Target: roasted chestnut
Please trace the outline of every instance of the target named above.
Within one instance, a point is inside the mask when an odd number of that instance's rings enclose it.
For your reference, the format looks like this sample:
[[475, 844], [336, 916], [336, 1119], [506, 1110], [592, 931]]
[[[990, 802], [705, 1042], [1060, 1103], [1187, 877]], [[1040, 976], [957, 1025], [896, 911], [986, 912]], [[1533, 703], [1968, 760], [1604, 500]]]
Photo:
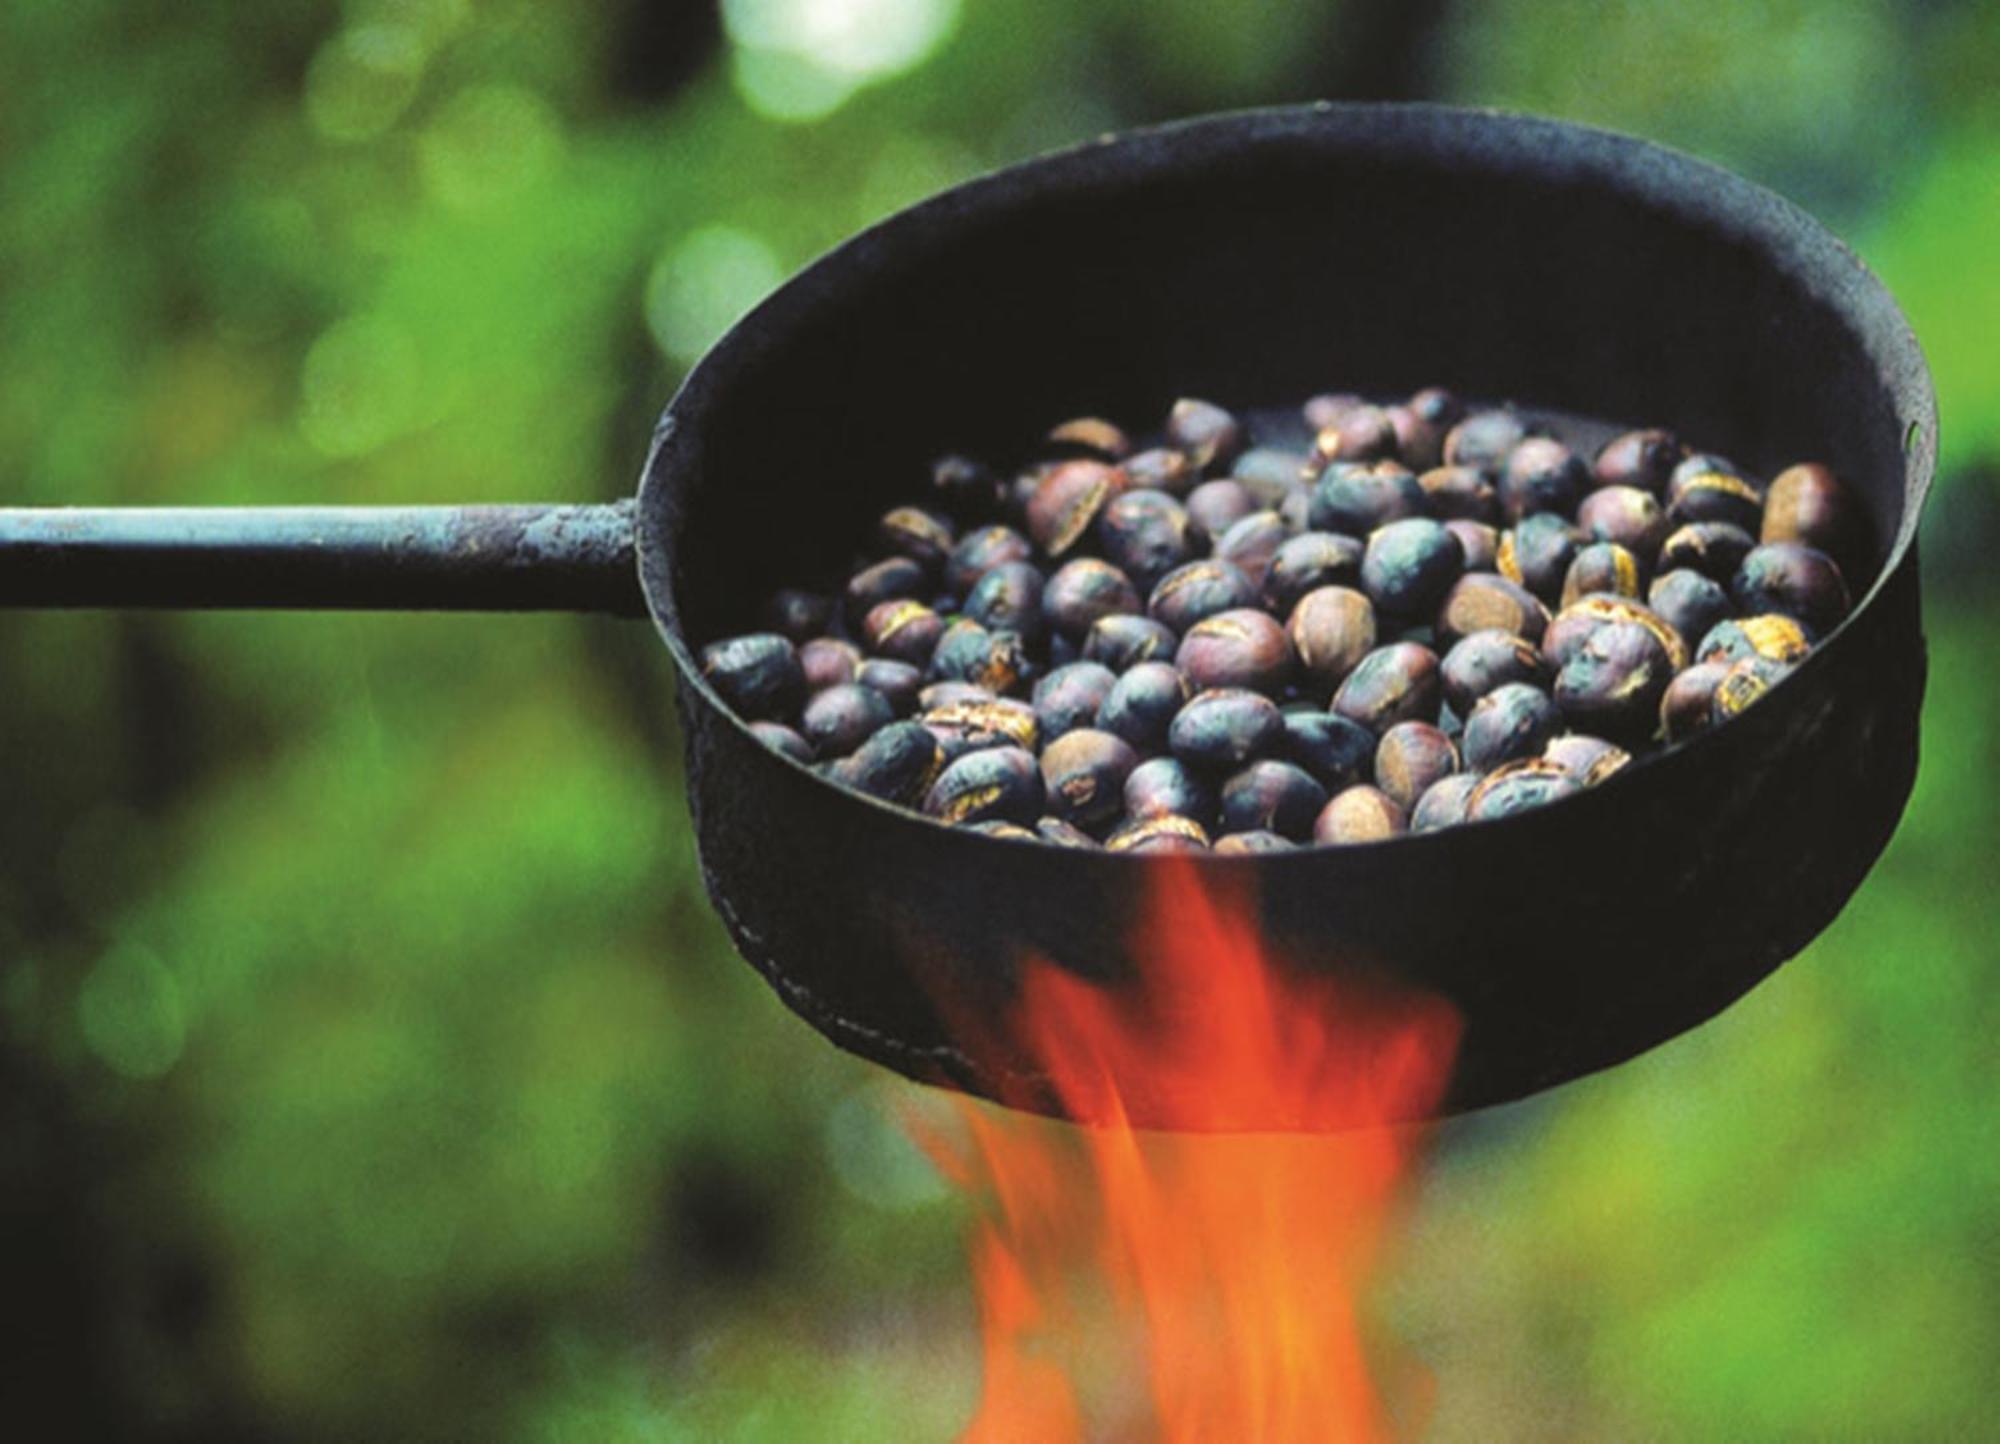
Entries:
[[1191, 765], [1219, 770], [1235, 768], [1257, 756], [1272, 754], [1284, 735], [1282, 716], [1276, 704], [1262, 694], [1244, 689], [1217, 689], [1197, 693], [1174, 717], [1169, 727], [1168, 744], [1174, 756]]
[[925, 797], [924, 811], [947, 824], [963, 825], [988, 821], [1003, 821], [1029, 828], [1043, 814], [1044, 786], [1040, 765], [1033, 754], [1019, 747], [997, 747], [969, 753], [945, 767]]
[[1436, 721], [1441, 697], [1438, 657], [1427, 646], [1405, 640], [1374, 650], [1360, 660], [1339, 687], [1330, 703], [1330, 710], [1371, 728], [1379, 734], [1401, 721]]
[[1123, 808], [1125, 782], [1139, 762], [1139, 755], [1124, 740], [1108, 732], [1086, 727], [1062, 733], [1047, 744], [1040, 757], [1046, 804], [1052, 814], [1086, 828], [1106, 823], [1118, 816]]

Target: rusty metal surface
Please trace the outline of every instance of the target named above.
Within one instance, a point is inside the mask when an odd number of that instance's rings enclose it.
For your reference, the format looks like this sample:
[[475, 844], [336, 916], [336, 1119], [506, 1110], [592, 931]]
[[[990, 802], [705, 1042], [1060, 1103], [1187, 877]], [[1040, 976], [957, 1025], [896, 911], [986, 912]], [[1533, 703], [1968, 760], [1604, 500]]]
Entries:
[[487, 505], [395, 507], [152, 508], [0, 509], [0, 606], [407, 609], [412, 610], [572, 610], [644, 615], [636, 574], [634, 501], [595, 505]]

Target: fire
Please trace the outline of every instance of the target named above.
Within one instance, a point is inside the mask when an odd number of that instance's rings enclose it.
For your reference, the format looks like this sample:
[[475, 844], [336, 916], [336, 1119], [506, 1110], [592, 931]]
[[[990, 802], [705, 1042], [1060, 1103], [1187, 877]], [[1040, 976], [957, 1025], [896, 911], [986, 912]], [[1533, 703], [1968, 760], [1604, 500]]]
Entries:
[[[1139, 952], [1147, 960], [1146, 1003], [1042, 963], [1029, 967], [1010, 1036], [1045, 1069], [1066, 1113], [1093, 1123], [1083, 1127], [963, 1102], [961, 1143], [926, 1142], [950, 1179], [980, 1206], [971, 1252], [983, 1338], [983, 1399], [964, 1438], [974, 1444], [1054, 1444], [1087, 1438], [1181, 1441], [1340, 1441], [1390, 1438], [1390, 1413], [1372, 1382], [1362, 1298], [1422, 1129], [1391, 1122], [1425, 1116], [1444, 1088], [1460, 1026], [1444, 1002], [1286, 972], [1263, 955], [1248, 896], [1210, 895], [1195, 869], [1163, 857]], [[1162, 1131], [1133, 1127], [1127, 1110]]]

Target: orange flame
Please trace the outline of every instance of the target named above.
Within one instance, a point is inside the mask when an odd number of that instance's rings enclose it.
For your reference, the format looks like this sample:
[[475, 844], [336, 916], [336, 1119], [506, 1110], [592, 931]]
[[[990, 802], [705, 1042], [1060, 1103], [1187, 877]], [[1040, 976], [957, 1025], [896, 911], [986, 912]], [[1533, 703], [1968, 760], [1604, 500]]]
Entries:
[[[1088, 1437], [1175, 1441], [1339, 1441], [1389, 1438], [1389, 1414], [1372, 1383], [1361, 1303], [1381, 1237], [1422, 1130], [1390, 1122], [1424, 1116], [1442, 1094], [1460, 1026], [1442, 1001], [1285, 973], [1264, 958], [1248, 897], [1210, 895], [1196, 870], [1164, 857], [1142, 942], [1146, 1003], [1041, 963], [1028, 968], [1011, 1037], [1045, 1069], [1065, 1112], [1094, 1123], [1082, 1128], [966, 1102], [959, 1107], [969, 1143], [956, 1148], [926, 1139], [949, 1179], [983, 1206], [971, 1249], [984, 1346], [983, 1399], [964, 1438], [974, 1444], [1059, 1444]], [[1128, 1121], [1128, 1104], [1150, 1124], [1175, 1131], [1140, 1131]], [[1102, 1367], [1122, 1347], [1141, 1368]], [[1082, 1401], [1109, 1393], [1109, 1402], [1090, 1412]]]

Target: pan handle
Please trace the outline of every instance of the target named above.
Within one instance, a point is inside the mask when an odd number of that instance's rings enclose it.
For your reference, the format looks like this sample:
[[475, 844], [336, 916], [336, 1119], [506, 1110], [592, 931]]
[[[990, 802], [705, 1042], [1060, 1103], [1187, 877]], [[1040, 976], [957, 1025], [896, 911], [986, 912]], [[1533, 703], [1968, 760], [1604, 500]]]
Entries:
[[383, 610], [575, 611], [644, 616], [636, 563], [636, 501], [603, 504], [373, 507], [137, 508], [0, 509], [0, 607], [243, 608]]

